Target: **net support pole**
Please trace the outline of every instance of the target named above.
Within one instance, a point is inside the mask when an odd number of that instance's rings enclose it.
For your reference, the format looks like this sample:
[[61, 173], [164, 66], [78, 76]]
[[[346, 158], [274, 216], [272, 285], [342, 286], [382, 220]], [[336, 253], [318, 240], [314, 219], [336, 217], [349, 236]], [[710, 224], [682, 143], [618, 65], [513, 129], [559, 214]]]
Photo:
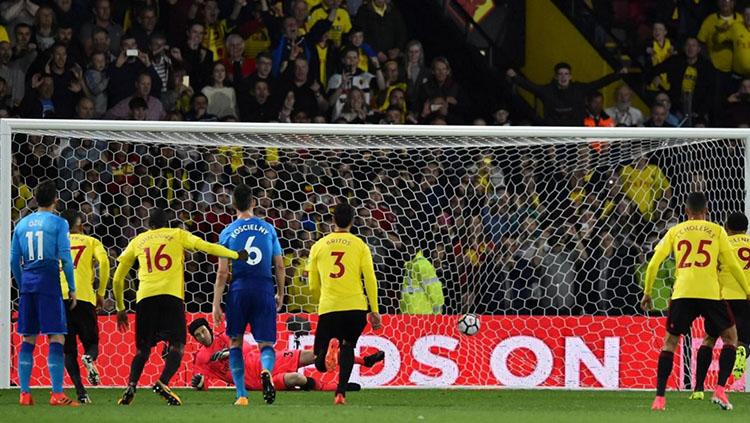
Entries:
[[0, 228], [0, 251], [4, 251], [0, 256], [0, 389], [10, 388], [11, 358], [11, 276], [9, 259], [11, 235], [11, 217], [12, 153], [12, 142], [11, 127], [7, 120], [0, 118], [0, 199]]
[[[744, 211], [746, 216], [750, 216], [750, 137], [744, 138]], [[745, 391], [750, 392], [750, 377], [745, 377]]]

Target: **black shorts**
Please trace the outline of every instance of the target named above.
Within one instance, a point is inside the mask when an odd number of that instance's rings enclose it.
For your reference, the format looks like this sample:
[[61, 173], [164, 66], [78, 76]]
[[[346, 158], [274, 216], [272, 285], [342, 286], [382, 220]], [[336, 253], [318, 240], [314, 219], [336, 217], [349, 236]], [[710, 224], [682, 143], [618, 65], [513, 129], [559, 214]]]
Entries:
[[99, 340], [98, 321], [95, 306], [89, 302], [83, 301], [77, 301], [76, 307], [70, 310], [70, 300], [64, 300], [67, 320], [67, 331], [64, 348], [65, 353], [70, 353], [77, 354], [77, 339], [79, 339], [84, 349], [87, 350], [94, 345], [98, 345]]
[[735, 324], [734, 317], [726, 301], [722, 300], [715, 300], [688, 298], [681, 298], [670, 301], [666, 324], [666, 328], [669, 333], [673, 335], [684, 335], [689, 333], [693, 322], [697, 317], [701, 316], [706, 320], [704, 322], [706, 333], [713, 338], [717, 338], [721, 332]]
[[350, 310], [327, 313], [319, 316], [318, 324], [315, 335], [315, 344], [314, 349], [317, 353], [327, 348], [328, 344], [331, 339], [337, 339], [341, 342], [345, 341], [350, 345], [355, 346], [367, 323], [367, 312], [363, 310]]
[[734, 316], [735, 322], [737, 329], [738, 339], [741, 344], [750, 344], [750, 302], [746, 300], [726, 300]]
[[136, 304], [136, 345], [140, 348], [149, 348], [154, 346], [160, 341], [165, 341], [171, 344], [185, 344], [187, 334], [184, 301], [178, 298], [170, 295], [160, 295], [144, 298]]

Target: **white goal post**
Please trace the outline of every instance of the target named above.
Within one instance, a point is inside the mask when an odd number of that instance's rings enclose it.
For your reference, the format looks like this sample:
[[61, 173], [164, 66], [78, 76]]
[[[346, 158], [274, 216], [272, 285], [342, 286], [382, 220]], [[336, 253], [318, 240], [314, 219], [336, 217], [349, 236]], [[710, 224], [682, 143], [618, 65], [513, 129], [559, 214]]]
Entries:
[[[10, 387], [12, 379], [11, 338], [13, 327], [11, 322], [12, 304], [11, 273], [8, 259], [12, 225], [13, 151], [14, 136], [19, 134], [69, 138], [92, 138], [149, 145], [172, 145], [178, 148], [186, 146], [194, 147], [206, 145], [228, 147], [334, 150], [348, 154], [359, 149], [371, 151], [408, 149], [428, 153], [440, 149], [508, 149], [546, 145], [558, 145], [594, 143], [619, 143], [626, 145], [633, 140], [649, 140], [649, 151], [696, 144], [721, 140], [736, 140], [743, 150], [744, 166], [741, 195], [745, 213], [750, 214], [750, 129], [692, 128], [688, 129], [533, 127], [358, 125], [315, 124], [165, 122], [48, 120], [1, 119], [0, 124], [0, 236], [0, 342], [0, 389]], [[438, 376], [428, 376], [421, 374], [409, 380], [418, 385], [425, 380], [438, 380]], [[492, 351], [492, 360], [507, 358], [500, 347]], [[491, 373], [497, 379], [516, 380], [510, 376], [492, 369]], [[562, 387], [575, 387], [576, 381], [568, 383], [567, 373], [564, 381]], [[713, 163], [714, 168], [720, 173], [724, 163]], [[569, 347], [579, 345], [570, 340]], [[537, 361], [544, 358], [537, 353]], [[465, 307], [461, 311], [474, 311]]]

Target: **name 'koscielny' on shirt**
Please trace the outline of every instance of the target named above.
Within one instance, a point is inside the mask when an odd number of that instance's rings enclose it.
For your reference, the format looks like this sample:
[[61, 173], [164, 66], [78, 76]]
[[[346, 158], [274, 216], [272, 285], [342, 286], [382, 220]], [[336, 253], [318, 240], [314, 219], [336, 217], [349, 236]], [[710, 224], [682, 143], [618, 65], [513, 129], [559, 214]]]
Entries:
[[240, 234], [247, 231], [254, 231], [259, 232], [264, 235], [269, 235], [268, 229], [260, 225], [254, 224], [245, 224], [238, 227], [233, 230], [230, 235], [232, 238], [236, 238]]

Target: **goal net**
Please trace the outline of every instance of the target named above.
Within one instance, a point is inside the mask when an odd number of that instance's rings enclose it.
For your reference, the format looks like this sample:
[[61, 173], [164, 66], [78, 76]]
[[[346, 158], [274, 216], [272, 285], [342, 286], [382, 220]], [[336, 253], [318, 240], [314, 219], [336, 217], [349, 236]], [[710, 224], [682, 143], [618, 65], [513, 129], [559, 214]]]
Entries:
[[[356, 365], [353, 378], [367, 386], [419, 386], [651, 388], [664, 331], [664, 316], [674, 276], [675, 260], [667, 260], [657, 275], [654, 312], [647, 315], [638, 308], [643, 274], [653, 246], [669, 227], [682, 219], [684, 198], [694, 189], [708, 193], [711, 218], [721, 223], [730, 212], [746, 210], [746, 134], [740, 132], [683, 131], [593, 130], [554, 128], [405, 127], [312, 125], [191, 124], [4, 120], [0, 145], [1, 219], [0, 256], [6, 257], [13, 223], [34, 209], [33, 190], [42, 179], [57, 180], [61, 207], [81, 210], [86, 232], [102, 241], [113, 264], [130, 239], [146, 228], [149, 209], [159, 206], [170, 211], [172, 227], [181, 227], [209, 241], [217, 242], [219, 232], [232, 221], [231, 187], [244, 182], [255, 188], [257, 213], [277, 227], [288, 275], [284, 312], [279, 315], [277, 351], [311, 347], [316, 323], [316, 301], [308, 289], [305, 265], [311, 244], [332, 229], [331, 207], [346, 200], [358, 210], [353, 231], [369, 244], [374, 258], [385, 328], [375, 333], [368, 329], [357, 347], [360, 353], [385, 350], [385, 362], [367, 370]], [[134, 334], [117, 332], [110, 289], [100, 315], [100, 368], [103, 385], [124, 387], [134, 349]], [[11, 280], [7, 259], [0, 262], [1, 307], [0, 387], [16, 383], [16, 353], [20, 340], [14, 331], [18, 292]], [[185, 302], [188, 318], [209, 317], [216, 262], [202, 253], [191, 253], [185, 259]], [[681, 363], [669, 384], [674, 388], [689, 388], [702, 326], [699, 321], [676, 359]], [[172, 384], [189, 385], [195, 341], [189, 339], [183, 366]], [[457, 320], [468, 312], [479, 316], [480, 330], [470, 337], [458, 331]], [[46, 347], [40, 347], [32, 383], [48, 385], [45, 364]], [[153, 383], [162, 364], [158, 346], [140, 382]], [[133, 271], [126, 282], [126, 304], [132, 312], [138, 282]], [[744, 380], [734, 384], [744, 391]]]

